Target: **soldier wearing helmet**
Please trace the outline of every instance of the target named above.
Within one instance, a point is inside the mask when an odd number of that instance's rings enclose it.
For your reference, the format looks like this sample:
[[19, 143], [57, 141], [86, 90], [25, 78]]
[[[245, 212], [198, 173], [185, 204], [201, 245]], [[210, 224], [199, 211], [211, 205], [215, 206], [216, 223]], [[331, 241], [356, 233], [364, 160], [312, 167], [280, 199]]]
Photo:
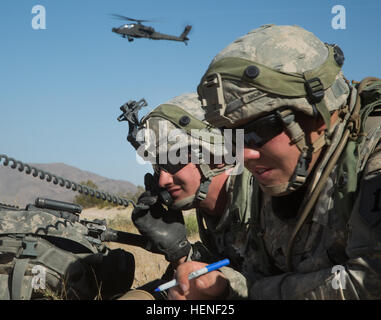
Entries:
[[208, 293], [216, 298], [231, 297], [261, 299], [367, 299], [381, 298], [381, 261], [380, 257], [381, 231], [381, 213], [379, 202], [381, 179], [381, 138], [380, 119], [377, 110], [381, 104], [381, 81], [376, 78], [368, 78], [352, 87], [340, 72], [345, 58], [339, 46], [325, 44], [311, 33], [297, 26], [284, 26], [266, 25], [250, 32], [230, 44], [215, 57], [201, 80], [198, 91], [202, 104], [206, 111], [206, 120], [215, 126], [222, 128], [244, 129], [244, 163], [254, 178], [248, 247], [255, 247], [246, 256], [242, 273], [232, 272], [226, 267], [201, 277], [190, 286], [187, 274], [205, 264], [188, 261], [177, 269], [177, 276], [180, 286], [170, 290], [170, 297], [178, 299], [199, 298]]
[[[168, 261], [175, 265], [186, 260], [198, 260], [212, 262], [223, 257], [229, 257], [233, 266], [239, 270], [242, 258], [240, 241], [246, 233], [248, 213], [248, 204], [236, 198], [242, 188], [251, 182], [251, 174], [246, 170], [240, 173], [237, 152], [229, 157], [230, 149], [220, 130], [213, 127], [204, 121], [205, 112], [202, 108], [196, 92], [176, 97], [158, 106], [141, 120], [141, 129], [136, 137], [142, 144], [136, 149], [140, 155], [153, 163], [155, 175], [147, 174], [145, 178], [146, 192], [142, 194], [132, 214], [132, 219], [139, 231], [151, 241], [153, 251], [164, 253]], [[181, 210], [185, 210], [196, 207], [201, 242], [190, 245], [187, 239]], [[167, 204], [168, 210], [163, 207], [158, 196], [163, 189], [169, 192], [172, 202]]]

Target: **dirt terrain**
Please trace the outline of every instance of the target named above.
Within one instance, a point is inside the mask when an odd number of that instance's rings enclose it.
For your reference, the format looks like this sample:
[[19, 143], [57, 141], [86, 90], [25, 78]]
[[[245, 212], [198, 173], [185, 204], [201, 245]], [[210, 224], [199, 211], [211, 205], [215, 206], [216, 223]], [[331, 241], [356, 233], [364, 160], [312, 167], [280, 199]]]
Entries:
[[103, 209], [95, 208], [83, 209], [81, 214], [81, 218], [84, 219], [94, 220], [95, 219], [106, 219], [107, 222], [116, 218], [126, 219], [130, 221], [132, 220], [130, 219], [132, 208], [127, 208], [118, 207], [114, 208], [101, 208]]

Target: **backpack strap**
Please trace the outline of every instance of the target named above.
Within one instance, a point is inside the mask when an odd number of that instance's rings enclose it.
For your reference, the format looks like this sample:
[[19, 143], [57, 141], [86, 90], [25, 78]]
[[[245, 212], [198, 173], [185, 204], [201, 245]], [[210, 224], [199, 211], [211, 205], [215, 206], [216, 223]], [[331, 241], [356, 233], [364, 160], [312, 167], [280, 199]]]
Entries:
[[19, 255], [22, 249], [22, 242], [23, 241], [14, 239], [6, 238], [1, 238], [0, 243], [0, 252], [4, 252], [13, 254], [14, 255]]
[[360, 143], [359, 152], [359, 163], [358, 172], [363, 170], [370, 155], [375, 148], [381, 137], [381, 79], [376, 78], [370, 85], [365, 88], [362, 93], [362, 99], [364, 100], [365, 106], [361, 111], [362, 127], [362, 134], [363, 138]]
[[[24, 281], [24, 277], [29, 263], [29, 258], [20, 259], [16, 258], [15, 264], [13, 270], [12, 276], [12, 280], [11, 299], [14, 300], [28, 300], [31, 298], [32, 290], [31, 281]], [[26, 282], [28, 284], [25, 286]]]
[[9, 238], [1, 239], [0, 244], [0, 251], [3, 252], [10, 253], [14, 255], [14, 264], [12, 273], [11, 278], [11, 293], [5, 298], [9, 298], [12, 300], [28, 300], [31, 298], [32, 292], [31, 282], [29, 280], [24, 281], [26, 271], [30, 261], [30, 258], [34, 258], [37, 257], [37, 253], [33, 250], [37, 242], [34, 238], [30, 238], [24, 235], [15, 239], [13, 238]]
[[[372, 77], [367, 77], [360, 82], [358, 86], [358, 90], [354, 107], [347, 122], [346, 128], [337, 147], [327, 164], [317, 184], [311, 194], [307, 203], [300, 209], [302, 210], [299, 214], [299, 219], [289, 240], [286, 252], [286, 264], [289, 271], [293, 271], [292, 260], [292, 253], [295, 237], [311, 212], [322, 189], [329, 175], [337, 163], [342, 163], [341, 159], [345, 158], [349, 161], [344, 161], [342, 168], [349, 182], [345, 184], [354, 190], [357, 190], [357, 174], [356, 167], [352, 166], [357, 163], [352, 155], [356, 155], [358, 144], [362, 142], [363, 134], [362, 130], [364, 122], [364, 111], [371, 107], [375, 108], [376, 104], [370, 104], [367, 93], [373, 91], [369, 89], [376, 82], [381, 81], [380, 79]], [[346, 191], [342, 192], [341, 203], [346, 207], [353, 199], [353, 192], [348, 193]], [[380, 95], [371, 95], [372, 98], [380, 98]], [[349, 215], [348, 210], [345, 214]], [[366, 115], [369, 115], [369, 111]]]
[[253, 179], [251, 174], [248, 170], [244, 169], [241, 175], [234, 176], [233, 188], [231, 192], [231, 204], [229, 210], [237, 214], [239, 223], [247, 223], [251, 217], [250, 216], [251, 205], [252, 199], [252, 181]]

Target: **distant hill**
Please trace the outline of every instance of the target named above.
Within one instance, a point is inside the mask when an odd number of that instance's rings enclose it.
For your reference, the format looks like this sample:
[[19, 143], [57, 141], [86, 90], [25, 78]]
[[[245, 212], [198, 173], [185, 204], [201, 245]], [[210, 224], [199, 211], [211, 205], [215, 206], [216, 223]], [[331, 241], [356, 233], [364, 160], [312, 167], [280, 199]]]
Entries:
[[[78, 192], [56, 185], [51, 182], [42, 181], [39, 177], [33, 177], [32, 174], [28, 175], [24, 171], [20, 172], [16, 169], [12, 169], [8, 166], [0, 165], [0, 202], [18, 206], [22, 208], [29, 203], [34, 203], [35, 198], [40, 197], [50, 198], [62, 201], [72, 201]], [[117, 180], [111, 179], [61, 163], [51, 163], [49, 164], [29, 164], [35, 167], [78, 183], [89, 180], [93, 181], [98, 186], [98, 190], [107, 192], [113, 194], [126, 194], [127, 192], [136, 193], [137, 187], [129, 181]]]

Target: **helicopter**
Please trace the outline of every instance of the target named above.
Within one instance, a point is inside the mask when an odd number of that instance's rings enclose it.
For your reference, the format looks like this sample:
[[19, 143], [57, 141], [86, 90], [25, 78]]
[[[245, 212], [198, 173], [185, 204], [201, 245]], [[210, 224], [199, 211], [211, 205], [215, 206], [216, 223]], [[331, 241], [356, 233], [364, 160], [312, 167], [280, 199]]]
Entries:
[[193, 26], [189, 25], [186, 26], [183, 32], [180, 36], [174, 36], [157, 32], [156, 32], [154, 28], [149, 26], [143, 25], [142, 22], [152, 22], [152, 20], [143, 20], [135, 19], [120, 15], [114, 14], [111, 15], [120, 19], [135, 22], [137, 23], [131, 23], [125, 24], [117, 28], [112, 28], [112, 32], [122, 35], [123, 38], [127, 38], [129, 42], [133, 41], [135, 37], [136, 38], [146, 38], [156, 40], [170, 40], [184, 42], [186, 46], [189, 39], [187, 36]]

